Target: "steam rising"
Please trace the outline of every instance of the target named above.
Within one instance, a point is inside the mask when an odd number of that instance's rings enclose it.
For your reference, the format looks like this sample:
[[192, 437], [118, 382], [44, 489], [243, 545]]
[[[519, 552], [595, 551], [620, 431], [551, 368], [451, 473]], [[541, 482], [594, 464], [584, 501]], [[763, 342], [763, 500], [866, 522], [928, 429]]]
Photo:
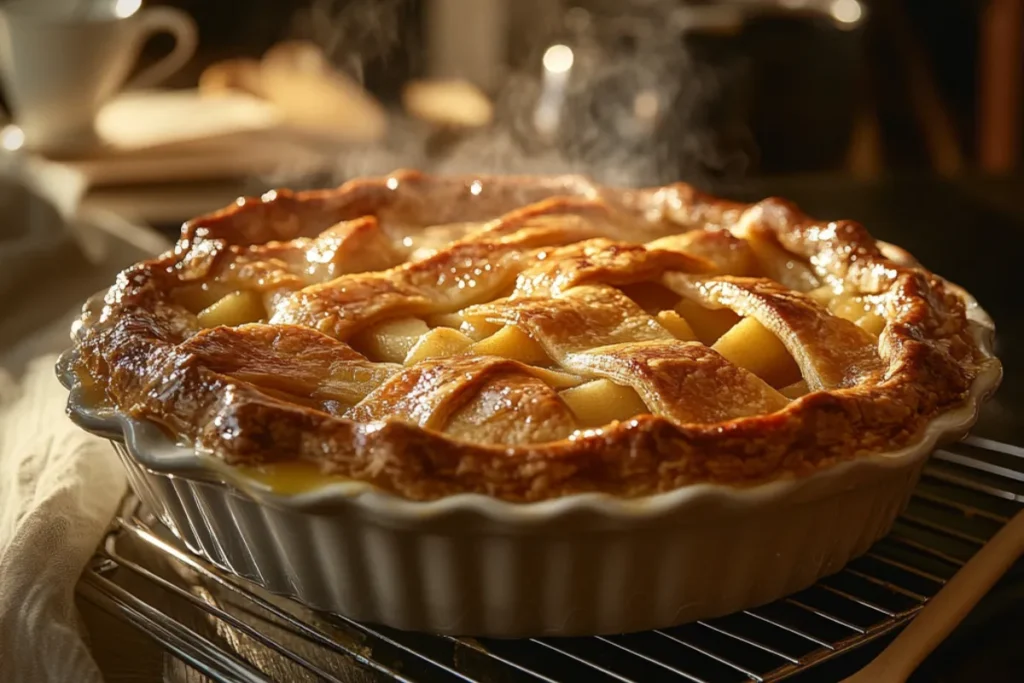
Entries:
[[297, 12], [294, 19], [295, 31], [298, 37], [310, 40], [318, 45], [336, 66], [363, 83], [363, 65], [379, 59], [386, 59], [399, 44], [403, 30], [401, 9], [408, 4], [407, 0], [314, 0], [308, 7]]
[[[581, 172], [607, 184], [640, 185], [685, 180], [706, 184], [744, 174], [752, 151], [751, 135], [737, 117], [740, 107], [729, 101], [727, 84], [733, 74], [710, 68], [692, 57], [679, 4], [673, 0], [594, 1], [558, 14], [558, 20], [550, 27], [535, 24], [513, 41], [511, 71], [494, 97], [497, 113], [493, 125], [469, 132], [438, 129], [396, 114], [390, 123], [389, 140], [383, 145], [341, 151], [332, 178], [305, 179], [305, 184], [340, 182], [360, 175], [381, 174], [402, 166], [449, 173], [542, 173]], [[297, 18], [298, 32], [318, 43], [337, 66], [360, 79], [367, 62], [391, 59], [401, 44], [410, 14], [406, 0], [318, 0]], [[275, 184], [304, 184], [293, 176], [270, 179]], [[408, 57], [416, 65], [418, 54]]]

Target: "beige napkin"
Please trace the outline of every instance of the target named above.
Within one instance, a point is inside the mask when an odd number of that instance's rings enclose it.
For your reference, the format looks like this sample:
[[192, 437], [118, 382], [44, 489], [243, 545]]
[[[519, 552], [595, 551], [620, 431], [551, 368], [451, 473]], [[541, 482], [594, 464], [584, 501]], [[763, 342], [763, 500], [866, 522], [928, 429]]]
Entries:
[[77, 208], [85, 185], [69, 170], [27, 158], [1, 158], [0, 163], [0, 267], [0, 409], [0, 681], [60, 682], [101, 680], [79, 625], [74, 598], [76, 581], [101, 540], [125, 491], [125, 476], [109, 443], [80, 431], [65, 415], [66, 392], [55, 377], [56, 353], [70, 345], [69, 326], [82, 300], [113, 280], [116, 271], [166, 245], [158, 236], [108, 216], [83, 217]]
[[31, 362], [19, 385], [9, 375], [0, 378], [0, 393], [7, 395], [0, 409], [0, 680], [41, 682], [100, 681], [101, 677], [80, 632], [73, 594], [78, 577], [94, 552], [125, 491], [125, 476], [108, 442], [83, 433], [63, 414], [67, 393], [56, 380], [53, 368], [57, 356], [45, 355]]

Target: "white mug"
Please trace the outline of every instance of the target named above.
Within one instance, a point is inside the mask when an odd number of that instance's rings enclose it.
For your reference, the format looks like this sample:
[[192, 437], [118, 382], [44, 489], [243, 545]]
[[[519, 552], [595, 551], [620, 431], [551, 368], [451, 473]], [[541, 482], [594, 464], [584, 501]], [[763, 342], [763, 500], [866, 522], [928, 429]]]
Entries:
[[155, 33], [168, 32], [175, 38], [175, 46], [169, 55], [140, 73], [128, 84], [127, 88], [142, 88], [157, 84], [181, 68], [194, 54], [197, 43], [197, 31], [194, 21], [184, 12], [166, 7], [140, 9], [140, 0], [19, 0], [0, 5], [0, 76], [17, 125], [23, 130], [27, 147], [42, 150], [66, 151], [91, 146], [97, 143], [94, 122], [101, 107], [122, 88], [145, 42]]

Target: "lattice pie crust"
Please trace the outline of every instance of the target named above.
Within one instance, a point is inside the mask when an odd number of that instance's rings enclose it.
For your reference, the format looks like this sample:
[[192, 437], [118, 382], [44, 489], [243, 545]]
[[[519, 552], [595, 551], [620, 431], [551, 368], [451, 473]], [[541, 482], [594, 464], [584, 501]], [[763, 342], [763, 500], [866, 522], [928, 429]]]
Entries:
[[713, 199], [683, 184], [643, 190], [610, 190], [577, 177], [481, 178], [432, 177], [408, 171], [311, 193], [272, 192], [186, 224], [173, 251], [122, 272], [99, 315], [84, 315], [79, 332], [79, 376], [113, 408], [161, 424], [174, 435], [233, 464], [264, 472], [294, 469], [366, 481], [411, 499], [430, 499], [461, 492], [478, 492], [514, 501], [534, 501], [587, 490], [638, 497], [698, 482], [749, 484], [812, 472], [831, 463], [908, 444], [931, 418], [962, 401], [972, 381], [988, 363], [974, 341], [960, 292], [903, 253], [887, 259], [863, 227], [853, 222], [817, 222], [778, 198], [748, 206]]

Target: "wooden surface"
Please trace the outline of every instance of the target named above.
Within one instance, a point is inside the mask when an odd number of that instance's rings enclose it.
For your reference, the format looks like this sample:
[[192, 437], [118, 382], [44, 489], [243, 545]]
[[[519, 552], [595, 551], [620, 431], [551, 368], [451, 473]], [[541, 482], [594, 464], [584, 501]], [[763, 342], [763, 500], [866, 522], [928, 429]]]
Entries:
[[1019, 162], [1022, 124], [1021, 113], [1024, 30], [1024, 0], [989, 0], [982, 15], [980, 28], [979, 85], [977, 130], [980, 166], [988, 172], [1006, 172], [1016, 168]]

